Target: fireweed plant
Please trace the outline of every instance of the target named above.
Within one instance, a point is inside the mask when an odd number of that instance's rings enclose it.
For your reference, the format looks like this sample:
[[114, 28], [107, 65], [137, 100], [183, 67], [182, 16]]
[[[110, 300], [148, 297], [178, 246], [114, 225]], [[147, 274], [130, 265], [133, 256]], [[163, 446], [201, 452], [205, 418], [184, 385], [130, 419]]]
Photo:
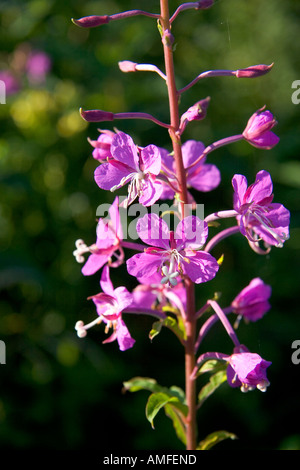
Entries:
[[[126, 197], [116, 197], [109, 209], [109, 216], [98, 220], [96, 242], [88, 247], [83, 240], [77, 240], [74, 255], [79, 263], [83, 263], [82, 274], [88, 276], [99, 272], [101, 292], [90, 297], [96, 309], [96, 319], [87, 324], [80, 320], [75, 325], [78, 336], [83, 338], [92, 326], [103, 323], [108, 336], [104, 343], [117, 341], [121, 351], [132, 348], [135, 342], [124, 321], [127, 314], [151, 315], [155, 318], [149, 337], [154, 338], [164, 326], [172, 331], [183, 346], [185, 354], [185, 391], [176, 386], [168, 388], [160, 385], [152, 378], [136, 377], [124, 383], [124, 389], [129, 391], [148, 390], [150, 394], [146, 406], [146, 415], [152, 426], [156, 415], [161, 408], [172, 421], [177, 436], [188, 450], [208, 449], [221, 440], [236, 437], [231, 432], [217, 431], [198, 442], [196, 414], [203, 402], [224, 382], [245, 392], [257, 389], [264, 392], [269, 385], [267, 370], [271, 363], [248, 349], [237, 337], [236, 328], [240, 321], [257, 322], [270, 308], [271, 287], [258, 277], [249, 281], [229, 306], [222, 307], [218, 296], [206, 300], [198, 311], [195, 305], [195, 284], [213, 281], [221, 268], [223, 257], [216, 259], [210, 252], [223, 239], [237, 233], [246, 238], [250, 247], [259, 254], [269, 253], [272, 246], [282, 247], [289, 234], [289, 211], [281, 204], [273, 201], [273, 187], [270, 174], [263, 169], [257, 173], [254, 181], [249, 183], [244, 175], [236, 174], [232, 177], [233, 206], [205, 216], [192, 215], [198, 206], [188, 188], [204, 192], [211, 191], [219, 185], [221, 178], [218, 168], [207, 160], [211, 153], [223, 146], [242, 140], [259, 149], [272, 149], [280, 140], [273, 131], [276, 121], [271, 112], [262, 107], [250, 117], [246, 126], [239, 134], [224, 138], [207, 146], [196, 140], [181, 141], [188, 122], [205, 119], [210, 98], [201, 99], [180, 115], [179, 104], [181, 95], [205, 77], [228, 76], [243, 78], [257, 78], [269, 72], [273, 65], [256, 65], [236, 70], [211, 70], [201, 73], [182, 89], [177, 89], [174, 70], [172, 25], [182, 11], [188, 9], [203, 10], [212, 6], [213, 0], [182, 3], [170, 17], [168, 0], [160, 0], [160, 13], [154, 13], [138, 10], [127, 11], [109, 16], [90, 16], [72, 21], [82, 28], [90, 28], [138, 15], [146, 16], [157, 23], [163, 48], [165, 72], [150, 64], [140, 64], [125, 60], [118, 64], [123, 73], [143, 71], [156, 73], [165, 81], [168, 95], [170, 122], [166, 124], [148, 113], [115, 113], [99, 110], [80, 110], [83, 119], [89, 122], [98, 122], [128, 119], [147, 119], [166, 129], [169, 134], [172, 152], [149, 143], [145, 148], [137, 145], [129, 135], [119, 130], [100, 130], [97, 140], [90, 140], [93, 156], [99, 163], [94, 175], [96, 184], [103, 190], [114, 191], [124, 187]], [[203, 339], [216, 322], [220, 321], [233, 344], [232, 351], [201, 351]], [[136, 223], [136, 242], [126, 241], [122, 226], [120, 213], [134, 202], [144, 211]], [[110, 271], [125, 263], [129, 276], [134, 276], [139, 284], [130, 293], [125, 286], [113, 286], [110, 276]], [[161, 200], [173, 200], [172, 213], [176, 222], [172, 231], [162, 214], [153, 213], [152, 208]], [[232, 218], [232, 225], [209, 238], [209, 228], [217, 223], [222, 227], [222, 218]], [[197, 392], [197, 378], [206, 372], [210, 373], [210, 380]], [[126, 249], [137, 253], [126, 259]], [[234, 325], [228, 319], [229, 313], [233, 314]]]

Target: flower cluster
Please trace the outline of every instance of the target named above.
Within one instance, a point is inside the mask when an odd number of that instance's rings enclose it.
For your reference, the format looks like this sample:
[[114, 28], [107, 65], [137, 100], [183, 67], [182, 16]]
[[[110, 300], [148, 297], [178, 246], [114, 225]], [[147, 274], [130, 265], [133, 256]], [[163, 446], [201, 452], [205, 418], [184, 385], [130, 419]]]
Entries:
[[[215, 322], [220, 321], [233, 343], [232, 355], [218, 352], [206, 352], [187, 362], [186, 379], [189, 388], [198, 375], [204, 361], [211, 359], [225, 362], [228, 384], [247, 392], [256, 388], [264, 392], [269, 384], [265, 371], [272, 363], [251, 352], [239, 341], [236, 331], [241, 319], [252, 322], [259, 320], [270, 310], [271, 287], [257, 276], [236, 295], [229, 306], [221, 307], [217, 298], [204, 299], [202, 307], [196, 312], [195, 289], [199, 284], [213, 281], [222, 265], [223, 256], [216, 258], [211, 253], [221, 240], [235, 233], [239, 233], [246, 238], [251, 248], [259, 254], [269, 253], [272, 247], [282, 247], [289, 236], [290, 212], [281, 204], [273, 202], [273, 184], [269, 172], [263, 168], [257, 173], [254, 183], [248, 186], [246, 175], [232, 174], [233, 205], [202, 217], [191, 213], [197, 206], [197, 192], [206, 193], [221, 185], [221, 174], [218, 168], [207, 160], [211, 153], [226, 145], [242, 140], [258, 149], [269, 150], [279, 143], [279, 138], [272, 130], [277, 123], [271, 112], [262, 107], [249, 118], [246, 127], [239, 133], [208, 144], [194, 140], [183, 140], [184, 132], [189, 122], [205, 120], [211, 98], [200, 99], [180, 115], [178, 101], [179, 96], [204, 77], [229, 76], [240, 78], [254, 78], [266, 74], [273, 66], [261, 64], [237, 70], [218, 70], [203, 72], [182, 89], [174, 91], [170, 87], [173, 67], [166, 67], [167, 76], [156, 65], [123, 61], [118, 64], [122, 72], [155, 72], [166, 82], [169, 92], [169, 109], [177, 107], [179, 117], [173, 116], [170, 123], [164, 123], [148, 113], [115, 113], [99, 110], [81, 110], [81, 116], [88, 122], [114, 121], [118, 119], [146, 119], [168, 130], [173, 149], [159, 147], [150, 143], [145, 146], [137, 145], [131, 136], [119, 130], [100, 130], [97, 139], [89, 139], [93, 157], [98, 165], [94, 173], [95, 182], [101, 190], [115, 192], [123, 189], [127, 194], [120, 204], [118, 195], [110, 207], [108, 219], [98, 219], [95, 243], [89, 246], [82, 240], [77, 240], [74, 255], [78, 262], [83, 263], [82, 273], [87, 276], [102, 270], [100, 284], [101, 292], [88, 298], [94, 303], [98, 317], [86, 325], [82, 321], [76, 322], [78, 337], [84, 337], [91, 326], [104, 322], [106, 333], [112, 328], [112, 334], [104, 343], [117, 340], [120, 350], [125, 351], [135, 344], [122, 318], [127, 314], [152, 315], [156, 320], [151, 335], [157, 334], [163, 326], [169, 327], [178, 337], [190, 356], [192, 350], [196, 356], [204, 338]], [[91, 28], [132, 16], [143, 15], [159, 21], [165, 60], [170, 66], [173, 40], [171, 25], [181, 11], [190, 8], [198, 10], [209, 8], [213, 1], [202, 1], [183, 4], [166, 20], [163, 7], [160, 15], [136, 10], [108, 16], [92, 16], [73, 21], [78, 26]], [[138, 242], [128, 241], [122, 229], [120, 210], [128, 210], [136, 201], [145, 212], [134, 221]], [[114, 288], [110, 278], [113, 269], [122, 265], [138, 284], [130, 293], [125, 286]], [[234, 223], [211, 237], [211, 228], [220, 227], [223, 218], [231, 218]], [[172, 209], [158, 212], [152, 211], [159, 201], [172, 200]], [[207, 311], [209, 315], [196, 332], [199, 321]], [[165, 220], [164, 215], [173, 216], [173, 226]], [[191, 442], [193, 433], [186, 423], [187, 434]], [[234, 317], [234, 327], [230, 321], [230, 316]]]
[[52, 62], [48, 54], [41, 50], [33, 49], [28, 43], [21, 43], [13, 52], [8, 61], [7, 68], [0, 71], [0, 80], [4, 82], [7, 95], [13, 95], [21, 90], [25, 79], [30, 86], [37, 86], [45, 82], [47, 76], [51, 68]]

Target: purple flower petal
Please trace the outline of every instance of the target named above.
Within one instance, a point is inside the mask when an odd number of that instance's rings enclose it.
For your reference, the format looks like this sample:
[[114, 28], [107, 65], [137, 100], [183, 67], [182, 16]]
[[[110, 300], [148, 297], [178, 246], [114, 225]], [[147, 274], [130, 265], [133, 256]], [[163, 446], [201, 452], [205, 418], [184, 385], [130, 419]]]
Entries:
[[161, 263], [161, 257], [153, 254], [139, 253], [128, 259], [126, 263], [127, 265], [127, 269], [129, 274], [138, 278], [139, 279], [145, 279], [149, 278], [157, 272], [160, 267]]
[[260, 203], [271, 196], [273, 191], [273, 185], [271, 177], [269, 173], [264, 170], [262, 170], [257, 173], [255, 181], [252, 185], [250, 185], [246, 192], [244, 196], [244, 203], [250, 203], [254, 202], [259, 204]]
[[133, 300], [132, 294], [124, 287], [122, 285], [121, 287], [117, 287], [114, 291], [114, 295], [118, 303], [118, 305], [120, 308], [120, 310], [123, 310], [129, 306], [130, 306]]
[[[238, 380], [246, 387], [256, 387], [260, 388], [265, 389], [269, 382], [266, 376], [266, 370], [272, 363], [261, 358], [258, 354], [254, 353], [246, 352], [242, 352], [231, 355], [229, 359], [229, 364], [232, 368], [237, 376]], [[236, 386], [232, 382], [231, 385]]]
[[276, 134], [271, 131], [268, 131], [261, 136], [251, 139], [251, 144], [255, 147], [265, 149], [271, 149], [276, 145], [277, 145], [280, 140], [280, 139]]
[[220, 171], [215, 165], [211, 164], [204, 164], [195, 170], [189, 173], [187, 179], [188, 185], [202, 192], [207, 192], [212, 190], [216, 188], [220, 184], [221, 178]]
[[97, 235], [96, 246], [100, 249], [106, 249], [112, 247], [112, 246], [116, 240], [116, 236], [115, 232], [111, 230], [107, 221], [106, 223], [102, 220], [104, 219], [100, 219], [97, 225], [97, 230], [96, 228]]
[[209, 281], [214, 278], [219, 269], [219, 265], [214, 257], [208, 253], [201, 251], [199, 252], [187, 253], [188, 262], [184, 261], [182, 262], [184, 272], [186, 273], [191, 280], [197, 284], [202, 283]]
[[88, 276], [95, 274], [98, 270], [102, 268], [108, 260], [108, 258], [107, 254], [103, 255], [97, 254], [91, 254], [88, 258], [81, 271], [83, 275]]
[[241, 315], [251, 321], [256, 321], [261, 318], [270, 308], [270, 304], [268, 300], [271, 295], [271, 287], [267, 285], [259, 278], [254, 278], [234, 299], [231, 304], [233, 310], [236, 314]]
[[153, 305], [156, 300], [157, 295], [153, 292], [152, 291], [152, 287], [149, 285], [140, 284], [132, 291], [133, 301], [130, 307], [137, 308], [142, 308], [151, 309]]
[[[204, 144], [200, 141], [192, 140], [187, 140], [182, 146], [182, 154], [184, 166], [184, 168], [187, 168], [195, 162], [197, 158], [199, 158], [203, 152], [205, 148]], [[204, 160], [202, 160], [203, 164]]]
[[132, 171], [131, 168], [126, 165], [116, 161], [110, 161], [112, 162], [102, 164], [95, 169], [94, 175], [95, 181], [100, 188], [106, 190], [111, 190], [115, 186], [121, 185], [121, 179], [128, 177]]
[[155, 175], [159, 175], [161, 168], [161, 155], [159, 149], [154, 145], [149, 145], [141, 150], [141, 157], [142, 163], [141, 168], [144, 172], [151, 173]]
[[139, 171], [139, 158], [136, 146], [130, 136], [122, 132], [118, 132], [112, 140], [111, 147], [111, 153], [115, 159], [131, 168], [132, 169], [137, 172]]
[[116, 334], [119, 347], [120, 351], [124, 351], [133, 347], [135, 341], [131, 336], [128, 329], [123, 320], [121, 317], [118, 321], [116, 329]]
[[202, 220], [195, 216], [186, 217], [178, 223], [175, 234], [175, 238], [177, 242], [177, 249], [180, 250], [187, 246], [190, 248], [197, 248], [201, 247], [205, 244], [208, 234], [208, 227], [206, 222]]
[[267, 213], [268, 225], [270, 225], [266, 227], [261, 224], [257, 225], [253, 225], [253, 229], [257, 235], [270, 245], [278, 246], [281, 244], [280, 240], [286, 240], [289, 238], [289, 234], [290, 212], [282, 205], [277, 203], [269, 204], [269, 208], [274, 209]]
[[140, 218], [137, 222], [136, 229], [139, 236], [143, 242], [151, 246], [163, 248], [169, 251], [170, 247], [169, 243], [170, 237], [169, 233], [170, 233], [167, 223], [161, 218], [156, 215], [158, 214], [147, 214]]
[[113, 285], [110, 278], [109, 271], [109, 267], [107, 266], [105, 266], [102, 271], [102, 273], [100, 283], [102, 289], [105, 293], [114, 297], [114, 290]]
[[163, 186], [160, 181], [152, 181], [150, 177], [143, 181], [143, 186], [142, 193], [139, 198], [139, 201], [142, 205], [147, 207], [152, 205], [159, 199], [161, 195], [163, 190]]
[[123, 239], [123, 233], [120, 215], [119, 210], [119, 199], [117, 196], [109, 209], [109, 211], [110, 219], [112, 223], [112, 227], [117, 237], [121, 240]]
[[234, 209], [238, 211], [243, 204], [245, 193], [246, 193], [248, 184], [245, 176], [239, 174], [235, 174], [232, 179], [232, 184], [234, 191]]

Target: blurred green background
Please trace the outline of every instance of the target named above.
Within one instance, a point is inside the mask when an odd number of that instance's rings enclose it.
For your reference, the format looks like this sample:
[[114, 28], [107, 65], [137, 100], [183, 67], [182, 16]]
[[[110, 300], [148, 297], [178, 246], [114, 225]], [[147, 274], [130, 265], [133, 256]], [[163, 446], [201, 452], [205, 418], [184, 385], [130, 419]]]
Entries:
[[[87, 138], [97, 139], [99, 124], [85, 124], [77, 110], [97, 108], [114, 112], [137, 111], [149, 112], [164, 122], [168, 120], [167, 96], [164, 83], [158, 76], [144, 73], [121, 74], [116, 63], [121, 60], [154, 63], [163, 69], [161, 41], [154, 20], [138, 17], [112, 23], [87, 31], [74, 25], [70, 19], [93, 14], [110, 14], [137, 8], [158, 12], [159, 0], [101, 1], [15, 0], [0, 2], [0, 71], [13, 73], [19, 88], [6, 96], [6, 104], [0, 104], [0, 292], [0, 339], [6, 342], [6, 365], [0, 365], [0, 448], [12, 450], [31, 449], [68, 450], [93, 448], [126, 450], [149, 449], [183, 449], [174, 435], [171, 423], [163, 413], [157, 417], [154, 431], [145, 418], [144, 409], [148, 393], [122, 394], [122, 382], [136, 375], [154, 377], [162, 385], [184, 385], [183, 351], [168, 329], [150, 342], [151, 319], [127, 316], [126, 323], [137, 344], [131, 350], [121, 353], [116, 343], [101, 345], [105, 335], [101, 326], [91, 331], [85, 339], [78, 339], [73, 328], [77, 320], [89, 321], [95, 318], [95, 311], [87, 297], [99, 291], [99, 274], [84, 279], [72, 254], [77, 238], [83, 238], [88, 245], [95, 241], [96, 208], [102, 201], [112, 202], [114, 195], [101, 191], [93, 181], [93, 171], [97, 165]], [[300, 449], [299, 417], [300, 403], [298, 390], [300, 367], [291, 363], [292, 342], [300, 338], [299, 293], [299, 266], [300, 106], [291, 102], [293, 80], [300, 80], [299, 47], [300, 0], [251, 0], [219, 0], [210, 11], [184, 11], [173, 24], [176, 47], [175, 60], [178, 89], [203, 71], [216, 68], [236, 69], [260, 63], [275, 63], [272, 72], [258, 79], [213, 78], [200, 82], [182, 96], [181, 112], [200, 99], [211, 96], [207, 119], [188, 126], [182, 138], [201, 140], [207, 145], [221, 138], [241, 132], [253, 112], [264, 105], [278, 118], [276, 132], [281, 142], [271, 151], [255, 149], [243, 141], [211, 153], [210, 161], [218, 166], [222, 174], [222, 184], [212, 193], [195, 195], [198, 203], [204, 203], [206, 212], [232, 208], [231, 177], [236, 173], [245, 174], [251, 184], [258, 170], [265, 169], [272, 173], [276, 200], [291, 210], [291, 236], [282, 249], [273, 249], [268, 256], [260, 256], [251, 251], [244, 237], [235, 236], [223, 242], [215, 251], [215, 255], [226, 254], [223, 265], [215, 281], [196, 287], [199, 307], [215, 292], [222, 292], [220, 303], [225, 307], [252, 278], [259, 276], [273, 288], [272, 309], [259, 323], [239, 327], [239, 340], [271, 362], [268, 374], [271, 384], [266, 394], [256, 391], [247, 395], [223, 385], [205, 404], [199, 415], [199, 441], [212, 431], [225, 429], [238, 435], [239, 440], [221, 443], [217, 449]], [[141, 145], [152, 143], [170, 148], [168, 133], [147, 121], [117, 121], [118, 129], [128, 133]], [[33, 51], [43, 51], [51, 60], [51, 66], [43, 80], [32, 80], [24, 67], [24, 59]], [[231, 343], [221, 327], [216, 326], [203, 345], [205, 349], [231, 353]], [[130, 290], [135, 286], [135, 280], [126, 276], [125, 267], [111, 273], [115, 286], [125, 283]], [[174, 11], [181, 2], [170, 0], [170, 10]], [[102, 128], [113, 129], [113, 123], [102, 123]]]

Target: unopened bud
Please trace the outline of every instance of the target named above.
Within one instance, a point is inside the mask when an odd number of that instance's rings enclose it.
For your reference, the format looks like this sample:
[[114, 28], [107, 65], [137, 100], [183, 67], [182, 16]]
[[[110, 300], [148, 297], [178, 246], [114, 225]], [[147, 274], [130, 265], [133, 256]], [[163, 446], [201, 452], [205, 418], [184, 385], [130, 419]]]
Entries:
[[269, 72], [272, 68], [274, 64], [273, 62], [272, 64], [268, 65], [261, 64], [259, 65], [252, 66], [242, 69], [236, 70], [235, 74], [237, 78], [253, 78], [261, 76]]
[[120, 61], [118, 64], [121, 71], [125, 73], [131, 72], [135, 72], [136, 70], [137, 63], [135, 63], [131, 61], [126, 61]]
[[78, 26], [85, 28], [91, 28], [106, 24], [110, 21], [110, 17], [107, 15], [103, 16], [89, 16], [78, 19], [72, 19], [72, 22]]
[[100, 110], [90, 110], [84, 111], [81, 107], [80, 109], [80, 113], [83, 119], [88, 122], [94, 122], [109, 121], [113, 121], [114, 119], [114, 115], [113, 113]]
[[170, 30], [167, 29], [163, 32], [162, 39], [163, 44], [167, 46], [167, 47], [171, 47], [173, 44], [175, 39], [174, 38], [174, 37], [170, 31]]
[[197, 9], [207, 9], [211, 7], [213, 5], [214, 1], [215, 0], [202, 0], [198, 2], [198, 6]]
[[207, 113], [207, 109], [210, 101], [210, 97], [208, 97], [204, 99], [199, 101], [189, 108], [181, 117], [180, 121], [179, 134], [181, 135], [185, 128], [188, 122], [190, 122], [196, 120], [201, 120], [205, 118]]

